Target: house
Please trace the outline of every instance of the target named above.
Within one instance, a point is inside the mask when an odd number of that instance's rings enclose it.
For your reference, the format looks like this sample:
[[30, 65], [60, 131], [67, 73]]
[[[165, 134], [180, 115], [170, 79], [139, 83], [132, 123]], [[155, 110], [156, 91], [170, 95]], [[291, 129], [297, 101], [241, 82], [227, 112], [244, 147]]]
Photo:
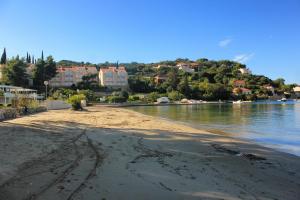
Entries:
[[243, 74], [252, 74], [251, 70], [247, 68], [240, 68], [239, 71]]
[[272, 92], [273, 96], [275, 93], [275, 88], [273, 86], [269, 85], [266, 85], [262, 86], [263, 88], [271, 92]]
[[101, 68], [99, 74], [100, 85], [105, 87], [114, 88], [127, 88], [128, 86], [128, 75], [126, 70], [125, 67], [116, 67], [110, 66], [112, 67], [105, 68]]
[[240, 94], [244, 95], [248, 95], [252, 93], [252, 91], [250, 89], [237, 87], [238, 88], [234, 88], [232, 92], [234, 95], [242, 95]]
[[198, 69], [200, 67], [199, 63], [195, 62], [194, 62], [190, 64], [190, 67], [193, 69]]
[[236, 80], [233, 82], [233, 86], [236, 87], [240, 87], [238, 88], [242, 87], [245, 87], [246, 84], [244, 80]]
[[37, 91], [35, 90], [25, 88], [14, 86], [4, 85], [0, 85], [0, 91], [4, 92], [3, 93], [3, 96], [0, 97], [0, 104], [7, 105], [7, 104], [11, 104], [13, 99], [20, 98], [20, 97], [24, 98], [37, 100], [39, 96], [37, 95]]
[[154, 68], [158, 69], [163, 68], [173, 68], [175, 66], [167, 65], [160, 64], [162, 65], [158, 65]]
[[294, 91], [297, 98], [300, 98], [300, 85], [299, 85], [295, 87], [294, 86], [293, 91]]
[[155, 83], [158, 84], [165, 82], [168, 78], [166, 75], [158, 75], [154, 77]]
[[195, 70], [192, 68], [191, 67], [189, 64], [185, 63], [179, 63], [175, 66], [180, 70], [184, 70], [182, 71], [189, 73], [193, 73]]
[[54, 77], [49, 81], [49, 85], [52, 87], [69, 87], [78, 83], [82, 81], [82, 77], [85, 76], [89, 75], [98, 74], [97, 68], [94, 66], [73, 66], [67, 67], [63, 66], [59, 66], [57, 69], [57, 73], [55, 77]]

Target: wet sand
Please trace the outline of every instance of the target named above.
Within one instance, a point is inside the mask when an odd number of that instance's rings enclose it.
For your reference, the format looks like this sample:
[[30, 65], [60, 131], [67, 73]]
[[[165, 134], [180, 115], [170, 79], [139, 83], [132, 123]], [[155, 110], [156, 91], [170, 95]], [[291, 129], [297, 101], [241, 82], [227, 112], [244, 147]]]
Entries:
[[51, 111], [12, 120], [0, 122], [0, 200], [38, 199], [43, 200], [60, 200], [83, 199], [91, 200], [130, 199], [229, 199], [296, 200], [300, 200], [300, 158], [289, 154], [283, 153], [245, 141], [236, 139], [199, 130], [180, 124], [145, 115], [121, 108], [89, 107], [87, 111], [79, 112], [67, 110]]

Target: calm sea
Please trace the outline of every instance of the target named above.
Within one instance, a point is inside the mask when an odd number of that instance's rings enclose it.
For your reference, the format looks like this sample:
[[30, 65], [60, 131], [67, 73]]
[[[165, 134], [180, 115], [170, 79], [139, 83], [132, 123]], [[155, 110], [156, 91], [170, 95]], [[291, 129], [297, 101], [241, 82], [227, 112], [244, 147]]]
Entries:
[[263, 145], [296, 155], [300, 156], [300, 102], [293, 101], [281, 102], [277, 102], [257, 102], [246, 104], [208, 104], [194, 105], [162, 106], [151, 106], [131, 107], [130, 109], [149, 115], [161, 117], [186, 123], [194, 127], [208, 130], [209, 129], [220, 130], [227, 133], [232, 136], [249, 139], [253, 140]]

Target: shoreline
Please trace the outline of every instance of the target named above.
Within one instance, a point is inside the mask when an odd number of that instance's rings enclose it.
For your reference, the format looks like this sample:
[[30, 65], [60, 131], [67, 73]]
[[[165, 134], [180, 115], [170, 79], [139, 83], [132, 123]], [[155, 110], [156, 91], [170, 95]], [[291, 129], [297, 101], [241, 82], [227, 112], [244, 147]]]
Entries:
[[[176, 123], [179, 123], [186, 126], [189, 126], [193, 128], [215, 134], [222, 135], [235, 138], [240, 140], [244, 140], [264, 147], [272, 149], [276, 151], [289, 154], [295, 156], [300, 157], [300, 153], [296, 152], [292, 147], [286, 147], [284, 146], [288, 144], [286, 143], [271, 143], [265, 142], [262, 140], [257, 140], [256, 138], [252, 137], [240, 137], [237, 132], [231, 132], [230, 130], [226, 130], [224, 131], [221, 127], [217, 127], [209, 125], [199, 125], [186, 121], [186, 122], [170, 118], [157, 115], [153, 115], [144, 113], [130, 108], [131, 107], [140, 107], [138, 106], [132, 106], [131, 105], [128, 109], [132, 111], [137, 112], [144, 115], [154, 117]], [[195, 104], [180, 104], [189, 106], [192, 105], [197, 105]], [[227, 103], [225, 104], [229, 105], [233, 104]], [[242, 105], [249, 105], [249, 103], [245, 104]], [[122, 108], [122, 106], [119, 107]], [[199, 105], [201, 104], [196, 104]]]
[[80, 197], [84, 199], [209, 199], [282, 199], [293, 200], [299, 199], [300, 173], [300, 159], [295, 156], [255, 144], [247, 141], [211, 133], [174, 122], [143, 114], [128, 109], [115, 107], [95, 106], [81, 112], [67, 110], [49, 111], [0, 123], [0, 199], [17, 200], [36, 195], [41, 199], [63, 199]]

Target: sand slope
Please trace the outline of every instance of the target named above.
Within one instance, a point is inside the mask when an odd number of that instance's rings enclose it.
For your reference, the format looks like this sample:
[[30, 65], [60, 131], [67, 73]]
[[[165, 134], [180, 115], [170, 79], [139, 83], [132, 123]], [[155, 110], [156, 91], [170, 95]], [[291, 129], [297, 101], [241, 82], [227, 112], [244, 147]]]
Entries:
[[101, 107], [91, 107], [85, 112], [75, 112], [67, 110], [51, 111], [0, 123], [0, 200], [38, 199], [45, 200], [51, 199], [55, 200], [86, 199], [90, 200], [113, 199], [251, 199], [269, 199], [300, 200], [300, 161], [299, 157], [279, 152], [253, 144], [224, 136], [209, 133], [160, 119], [143, 115], [126, 109]]

